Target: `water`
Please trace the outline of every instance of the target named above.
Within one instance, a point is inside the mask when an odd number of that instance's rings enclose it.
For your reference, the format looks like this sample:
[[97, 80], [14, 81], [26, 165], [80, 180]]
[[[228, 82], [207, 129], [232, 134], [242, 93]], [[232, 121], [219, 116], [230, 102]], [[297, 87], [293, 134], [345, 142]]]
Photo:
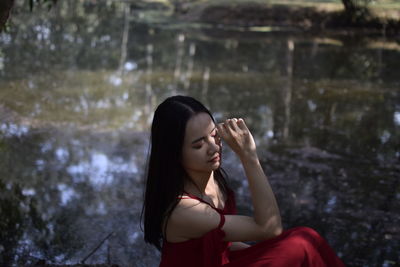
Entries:
[[[230, 117], [244, 117], [255, 136], [262, 164], [276, 193], [285, 227], [304, 225], [312, 227], [321, 233], [349, 266], [394, 266], [399, 264], [400, 234], [400, 163], [400, 84], [399, 79], [400, 45], [398, 40], [377, 36], [326, 34], [313, 36], [291, 31], [226, 29], [168, 22], [144, 23], [147, 13], [129, 12], [122, 3], [108, 2], [93, 5], [88, 2], [70, 2], [53, 8], [51, 12], [39, 11], [29, 14], [20, 9], [9, 32], [0, 36], [0, 185], [1, 265], [24, 265], [43, 259], [49, 262], [74, 264], [83, 260], [101, 243], [100, 247], [85, 263], [114, 263], [123, 266], [157, 266], [160, 254], [144, 243], [139, 224], [142, 200], [143, 179], [148, 147], [149, 130], [154, 109], [166, 97], [177, 93], [193, 95], [207, 105], [218, 120]], [[243, 172], [232, 152], [225, 150], [222, 164], [230, 175], [230, 183], [236, 192], [240, 213], [250, 214], [250, 197]]]

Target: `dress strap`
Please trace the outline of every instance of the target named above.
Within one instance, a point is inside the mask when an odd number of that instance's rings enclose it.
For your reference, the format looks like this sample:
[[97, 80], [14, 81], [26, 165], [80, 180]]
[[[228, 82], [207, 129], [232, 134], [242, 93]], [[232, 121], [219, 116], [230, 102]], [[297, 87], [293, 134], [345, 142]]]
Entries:
[[216, 210], [220, 216], [220, 220], [219, 224], [217, 228], [221, 229], [223, 226], [225, 222], [225, 217], [223, 213], [219, 211], [219, 209], [214, 207], [207, 202], [195, 196], [191, 196], [187, 195], [189, 196], [177, 197], [180, 199], [195, 199], [205, 203], [209, 205], [211, 208], [216, 209]]
[[217, 228], [221, 229], [223, 226], [225, 222], [225, 217], [223, 213], [219, 213], [220, 215], [220, 222]]
[[188, 193], [185, 191], [183, 192], [188, 195], [186, 196], [176, 197], [179, 199], [195, 199], [199, 201], [209, 205], [212, 208], [217, 211], [217, 212], [220, 216], [220, 221], [218, 227], [217, 225], [217, 229], [222, 229], [222, 228], [225, 223], [225, 217], [223, 213], [220, 209], [216, 208], [206, 201], [198, 197]]
[[222, 209], [220, 209], [215, 207], [208, 202], [200, 198], [185, 191], [183, 192], [188, 196], [177, 197], [180, 199], [195, 199], [208, 205], [212, 208], [218, 211]]

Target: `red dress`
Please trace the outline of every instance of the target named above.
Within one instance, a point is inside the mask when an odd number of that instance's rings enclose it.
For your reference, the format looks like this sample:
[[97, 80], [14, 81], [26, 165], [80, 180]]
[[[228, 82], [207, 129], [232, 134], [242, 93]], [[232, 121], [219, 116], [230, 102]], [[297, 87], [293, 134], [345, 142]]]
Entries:
[[231, 191], [225, 204], [224, 209], [215, 208], [203, 200], [195, 196], [190, 195], [187, 197], [196, 199], [209, 205], [219, 213], [221, 217], [218, 227], [208, 232], [200, 238], [191, 239], [183, 242], [175, 243], [164, 241], [162, 251], [160, 267], [239, 267], [338, 267], [345, 266], [327, 243], [317, 232], [310, 228], [304, 227], [298, 227], [287, 230], [278, 236], [258, 243], [250, 247], [241, 250], [233, 251], [229, 250], [231, 243], [223, 241], [225, 234], [222, 228], [225, 221], [224, 215], [231, 214], [236, 214], [236, 205], [233, 192]]

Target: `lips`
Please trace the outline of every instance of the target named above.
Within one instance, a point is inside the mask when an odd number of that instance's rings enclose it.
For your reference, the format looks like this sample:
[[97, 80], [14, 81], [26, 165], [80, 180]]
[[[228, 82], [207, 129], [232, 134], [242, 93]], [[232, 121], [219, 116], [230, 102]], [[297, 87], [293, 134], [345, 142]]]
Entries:
[[219, 154], [217, 155], [207, 162], [209, 162], [218, 161], [220, 158]]

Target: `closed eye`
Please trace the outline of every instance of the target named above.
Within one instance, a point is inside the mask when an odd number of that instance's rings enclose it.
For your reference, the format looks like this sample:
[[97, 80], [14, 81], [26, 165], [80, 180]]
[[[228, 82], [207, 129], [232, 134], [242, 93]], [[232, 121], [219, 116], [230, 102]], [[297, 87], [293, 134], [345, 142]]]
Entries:
[[[206, 137], [204, 136], [199, 138], [198, 138], [191, 142], [191, 144], [194, 144], [202, 140], [206, 139]], [[212, 131], [210, 133], [214, 132], [215, 131], [216, 133], [216, 127], [214, 127]], [[214, 137], [213, 135], [212, 137]]]

